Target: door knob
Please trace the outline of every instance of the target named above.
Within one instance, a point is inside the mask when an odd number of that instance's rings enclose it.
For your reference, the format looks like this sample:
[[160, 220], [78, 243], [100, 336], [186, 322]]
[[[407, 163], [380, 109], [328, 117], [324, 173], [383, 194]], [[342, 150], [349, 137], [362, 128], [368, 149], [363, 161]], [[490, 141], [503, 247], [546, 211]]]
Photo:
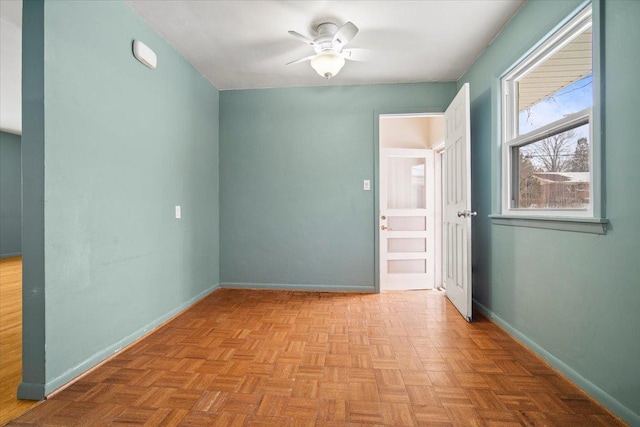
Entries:
[[457, 211], [457, 216], [460, 217], [473, 217], [477, 216], [477, 212], [468, 210], [464, 211]]
[[381, 225], [381, 229], [383, 230], [387, 230], [392, 231], [392, 229], [385, 226], [386, 225]]

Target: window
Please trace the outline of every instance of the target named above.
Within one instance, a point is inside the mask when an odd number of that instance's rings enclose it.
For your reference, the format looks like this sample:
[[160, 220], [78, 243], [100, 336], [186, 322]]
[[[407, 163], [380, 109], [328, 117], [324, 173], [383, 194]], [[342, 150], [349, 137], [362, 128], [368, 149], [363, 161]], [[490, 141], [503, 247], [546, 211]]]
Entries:
[[503, 214], [563, 217], [594, 217], [593, 173], [594, 157], [592, 131], [593, 84], [592, 35], [592, 12], [590, 4], [553, 34], [528, 56], [513, 67], [501, 80], [502, 114]]

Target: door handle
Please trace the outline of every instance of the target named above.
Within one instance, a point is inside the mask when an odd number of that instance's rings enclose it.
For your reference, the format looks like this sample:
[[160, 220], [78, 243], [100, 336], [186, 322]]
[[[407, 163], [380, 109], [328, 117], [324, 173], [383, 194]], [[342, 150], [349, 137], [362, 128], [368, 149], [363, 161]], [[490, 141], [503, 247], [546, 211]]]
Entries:
[[392, 229], [385, 226], [386, 225], [381, 225], [381, 230], [387, 230], [392, 231]]
[[460, 217], [473, 217], [477, 216], [477, 212], [468, 210], [464, 211], [457, 211], [457, 216]]

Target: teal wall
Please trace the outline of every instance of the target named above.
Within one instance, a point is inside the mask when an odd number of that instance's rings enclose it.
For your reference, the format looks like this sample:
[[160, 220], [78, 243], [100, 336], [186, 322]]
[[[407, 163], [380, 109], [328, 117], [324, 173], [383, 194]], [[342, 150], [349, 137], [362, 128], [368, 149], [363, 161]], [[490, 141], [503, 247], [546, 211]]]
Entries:
[[[375, 191], [362, 191], [363, 179], [376, 180], [376, 113], [443, 111], [455, 94], [456, 83], [435, 83], [231, 91], [219, 92], [122, 2], [29, 1], [24, 3], [23, 107], [24, 205], [24, 375], [20, 390], [22, 397], [40, 397], [75, 377], [218, 285], [372, 291], [375, 283]], [[498, 141], [495, 79], [578, 5], [574, 0], [561, 2], [529, 1], [458, 83], [471, 82], [472, 103], [473, 208], [479, 213], [474, 230], [474, 298], [491, 316], [632, 424], [640, 424], [640, 363], [640, 336], [637, 309], [640, 304], [640, 230], [635, 219], [640, 203], [637, 199], [640, 122], [634, 118], [638, 84], [640, 1], [618, 1], [605, 3], [606, 129], [605, 193], [610, 229], [605, 236], [493, 225], [487, 216], [500, 210]], [[131, 39], [140, 38], [158, 53], [159, 68], [151, 71], [132, 59]], [[183, 206], [183, 220], [172, 218], [175, 204]]]
[[500, 191], [499, 182], [500, 165], [496, 82], [498, 76], [580, 4], [576, 1], [529, 1], [502, 33], [459, 81], [458, 86], [470, 81], [472, 99], [473, 205], [478, 214], [473, 233], [474, 267], [474, 298], [505, 327], [567, 374], [583, 388], [633, 425], [640, 425], [640, 333], [638, 309], [640, 305], [640, 229], [638, 225], [640, 170], [638, 166], [640, 125], [637, 117], [640, 59], [640, 1], [604, 1], [604, 67], [605, 153], [604, 172], [605, 207], [610, 226], [605, 236], [571, 232], [493, 225], [487, 215], [499, 212]]
[[0, 258], [20, 255], [22, 251], [21, 235], [22, 219], [22, 198], [21, 193], [22, 189], [21, 176], [21, 153], [20, 136], [0, 131]]
[[[25, 311], [25, 376], [19, 393], [26, 398], [54, 390], [215, 288], [219, 281], [218, 91], [123, 2], [43, 1], [24, 2], [24, 146], [30, 157], [25, 173], [29, 172], [29, 215], [25, 215], [25, 230], [33, 228], [25, 242]], [[150, 70], [134, 59], [131, 52], [132, 39], [141, 39], [158, 54], [158, 69]], [[182, 205], [182, 220], [174, 219], [174, 205]]]
[[224, 286], [241, 286], [306, 289], [374, 291], [374, 223], [377, 213], [374, 203], [374, 191], [363, 191], [363, 179], [374, 181], [375, 113], [443, 111], [455, 94], [455, 83], [408, 84], [226, 91], [221, 92], [220, 154], [221, 158], [221, 281]]
[[44, 254], [45, 250], [44, 239], [44, 108], [44, 63], [45, 59], [44, 18], [44, 9], [43, 0], [23, 1], [22, 72], [22, 111], [23, 125], [21, 143], [22, 148], [23, 216], [22, 243], [23, 248], [22, 303], [23, 311], [22, 334], [22, 380], [17, 395], [22, 398], [41, 399], [45, 392], [45, 294], [44, 290], [45, 276]]

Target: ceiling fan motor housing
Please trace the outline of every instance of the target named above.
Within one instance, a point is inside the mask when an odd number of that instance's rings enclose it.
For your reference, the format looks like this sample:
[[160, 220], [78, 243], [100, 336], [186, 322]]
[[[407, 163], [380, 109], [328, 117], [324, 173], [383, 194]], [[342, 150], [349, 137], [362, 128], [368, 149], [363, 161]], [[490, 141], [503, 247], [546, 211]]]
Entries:
[[333, 40], [335, 35], [339, 28], [336, 24], [328, 22], [319, 24], [316, 28], [318, 35], [314, 40], [314, 50], [318, 53], [327, 50], [333, 50]]
[[350, 21], [339, 27], [335, 23], [327, 22], [319, 24], [316, 28], [317, 35], [313, 40], [294, 31], [288, 31], [291, 35], [314, 48], [316, 54], [288, 63], [287, 65], [310, 60], [312, 68], [321, 76], [329, 79], [339, 73], [345, 63], [345, 58], [351, 59], [352, 52], [343, 51], [343, 47], [358, 33], [358, 28]]

